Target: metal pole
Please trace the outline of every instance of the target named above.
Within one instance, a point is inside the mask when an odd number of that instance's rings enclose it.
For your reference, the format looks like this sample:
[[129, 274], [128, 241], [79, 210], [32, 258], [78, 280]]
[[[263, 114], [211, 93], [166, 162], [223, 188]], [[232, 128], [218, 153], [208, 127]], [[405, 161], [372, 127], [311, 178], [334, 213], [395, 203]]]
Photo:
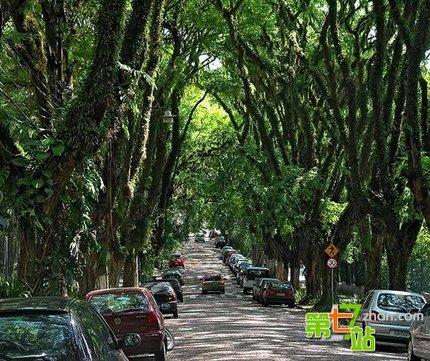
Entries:
[[332, 299], [332, 304], [334, 304], [334, 270], [332, 267], [331, 272], [331, 283]]

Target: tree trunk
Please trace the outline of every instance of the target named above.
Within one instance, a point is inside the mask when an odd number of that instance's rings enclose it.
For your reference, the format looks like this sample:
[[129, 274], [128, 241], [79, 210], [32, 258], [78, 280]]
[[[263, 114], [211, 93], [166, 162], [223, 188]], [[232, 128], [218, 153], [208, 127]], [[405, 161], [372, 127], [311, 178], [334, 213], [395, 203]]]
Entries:
[[365, 288], [366, 292], [369, 290], [379, 288], [379, 283], [381, 267], [382, 258], [384, 247], [384, 235], [378, 233], [373, 235], [371, 243], [370, 249], [366, 250], [366, 283]]
[[109, 286], [112, 288], [118, 287], [119, 285], [124, 265], [124, 259], [121, 253], [119, 252], [114, 251], [110, 253], [109, 274]]
[[124, 271], [123, 286], [126, 287], [138, 287], [139, 283], [138, 281], [137, 260], [136, 255], [134, 250], [130, 250], [128, 254], [125, 259], [124, 266]]
[[396, 249], [387, 249], [387, 256], [389, 271], [389, 289], [402, 291], [406, 290], [406, 280], [407, 273], [408, 263], [410, 255], [402, 253], [402, 250]]

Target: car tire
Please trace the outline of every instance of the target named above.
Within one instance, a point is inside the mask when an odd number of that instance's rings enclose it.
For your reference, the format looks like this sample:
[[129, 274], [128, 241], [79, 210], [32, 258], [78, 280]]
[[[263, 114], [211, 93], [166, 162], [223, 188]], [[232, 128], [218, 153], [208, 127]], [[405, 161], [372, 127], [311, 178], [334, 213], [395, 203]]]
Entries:
[[178, 310], [175, 310], [173, 313], [173, 318], [177, 319], [179, 317], [178, 314]]
[[264, 307], [268, 307], [269, 305], [269, 304], [266, 299], [263, 298], [262, 303], [262, 304]]
[[161, 350], [154, 354], [155, 358], [155, 361], [166, 361], [166, 345], [164, 341], [162, 343]]
[[414, 354], [412, 341], [409, 341], [408, 346], [407, 360], [410, 361], [421, 361], [422, 359]]
[[225, 294], [225, 289], [221, 291], [221, 294]]
[[246, 294], [244, 295], [248, 294], [248, 292], [246, 288], [243, 288], [243, 294]]
[[203, 295], [207, 294], [207, 291], [203, 291], [202, 289], [202, 294], [205, 294]]

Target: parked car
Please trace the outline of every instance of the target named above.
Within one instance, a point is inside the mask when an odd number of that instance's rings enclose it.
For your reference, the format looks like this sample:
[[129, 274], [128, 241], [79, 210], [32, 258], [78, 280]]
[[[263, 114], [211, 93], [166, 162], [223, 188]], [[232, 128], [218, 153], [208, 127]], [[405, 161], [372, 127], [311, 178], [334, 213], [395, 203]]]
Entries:
[[197, 233], [195, 236], [195, 242], [202, 243], [206, 242], [205, 241], [205, 234], [203, 233]]
[[142, 285], [149, 290], [150, 290], [155, 299], [158, 306], [160, 310], [163, 314], [172, 314], [174, 318], [178, 318], [178, 301], [177, 296], [171, 284], [167, 281], [165, 282], [149, 282]]
[[135, 288], [117, 288], [93, 291], [87, 294], [86, 299], [103, 317], [112, 329], [118, 339], [122, 340], [126, 334], [135, 333], [139, 335], [142, 341], [138, 346], [123, 348], [127, 357], [139, 357], [144, 354], [154, 354], [157, 361], [164, 361], [166, 357], [166, 334], [163, 317], [153, 296], [150, 291], [144, 288], [133, 287]]
[[252, 265], [252, 262], [248, 259], [244, 258], [244, 259], [237, 260], [233, 266], [233, 271], [232, 269], [233, 274], [237, 277], [241, 265], [244, 264]]
[[237, 260], [241, 260], [246, 258], [245, 256], [239, 253], [235, 254], [234, 254], [229, 258], [228, 265], [231, 271], [233, 271], [234, 262]]
[[7, 299], [0, 301], [0, 360], [31, 360], [82, 361], [124, 361], [128, 360], [122, 349], [140, 347], [142, 341], [139, 335], [128, 330], [122, 334], [118, 343], [112, 331], [101, 316], [87, 303], [83, 301], [53, 297], [37, 297], [33, 298]]
[[231, 250], [234, 250], [232, 246], [224, 246], [221, 251], [220, 259], [223, 260], [225, 253], [226, 253]]
[[177, 297], [177, 299], [179, 302], [183, 302], [183, 291], [182, 287], [177, 279], [173, 278], [161, 279], [154, 278], [153, 280], [145, 282], [146, 283], [152, 283], [169, 282], [170, 284], [173, 288]]
[[423, 316], [423, 320], [418, 320], [413, 322], [410, 328], [410, 340], [408, 344], [408, 361], [418, 361], [430, 359], [430, 303], [428, 303], [422, 308], [421, 312]]
[[182, 254], [180, 253], [172, 253], [169, 258], [169, 260], [168, 264], [169, 268], [180, 267], [185, 268], [185, 260]]
[[225, 237], [220, 236], [220, 238], [219, 236], [215, 242], [215, 247], [221, 249], [225, 246], [227, 245], [227, 243], [225, 239], [223, 238]]
[[242, 262], [238, 267], [238, 271], [236, 274], [236, 276], [237, 284], [243, 287], [243, 280], [246, 269], [247, 269], [253, 266], [251, 262]]
[[246, 268], [243, 279], [243, 293], [246, 294], [252, 290], [255, 284], [257, 279], [262, 278], [269, 278], [269, 270], [268, 268], [260, 267], [251, 267], [247, 269]]
[[423, 296], [416, 293], [388, 290], [372, 290], [367, 293], [362, 304], [362, 310], [360, 315], [358, 321], [363, 327], [370, 326], [375, 329], [375, 339], [382, 341], [388, 341], [392, 342], [409, 343], [410, 335], [409, 329], [411, 325], [411, 321], [405, 321], [405, 315], [418, 312], [420, 311], [426, 302]]
[[287, 305], [290, 307], [294, 307], [295, 303], [295, 292], [294, 288], [290, 282], [277, 280], [271, 280], [263, 284], [260, 295], [259, 294], [259, 299], [263, 306], [268, 306], [272, 304], [283, 305], [281, 304]]
[[222, 275], [218, 273], [213, 273], [215, 274], [207, 274], [201, 277], [201, 282], [202, 294], [206, 294], [209, 292], [219, 292], [223, 294], [225, 293], [225, 286], [224, 279]]
[[173, 269], [169, 269], [165, 271], [164, 271], [162, 275], [162, 279], [164, 280], [173, 278], [177, 280], [180, 284], [182, 287], [185, 283], [184, 278], [182, 273], [181, 272], [181, 271]]
[[246, 257], [242, 256], [238, 257], [235, 257], [233, 261], [230, 258], [230, 268], [233, 274], [236, 275], [237, 269], [236, 271], [237, 264], [241, 262], [248, 261]]
[[228, 251], [224, 254], [223, 263], [227, 265], [231, 256], [234, 254], [238, 253], [238, 251], [234, 250], [230, 250]]
[[267, 283], [271, 281], [278, 281], [278, 279], [274, 278], [259, 278], [261, 279], [257, 279], [253, 288], [252, 292], [253, 296], [253, 300], [256, 300], [257, 302], [261, 302], [261, 299], [263, 291], [264, 290]]

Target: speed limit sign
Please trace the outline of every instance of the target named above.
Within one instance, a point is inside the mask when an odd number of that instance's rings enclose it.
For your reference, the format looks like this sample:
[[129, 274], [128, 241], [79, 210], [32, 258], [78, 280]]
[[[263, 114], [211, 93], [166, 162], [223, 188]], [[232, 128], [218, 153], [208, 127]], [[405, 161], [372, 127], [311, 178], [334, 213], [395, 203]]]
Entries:
[[338, 261], [336, 259], [332, 258], [331, 258], [327, 260], [327, 264], [328, 268], [333, 269], [337, 268], [338, 266]]

